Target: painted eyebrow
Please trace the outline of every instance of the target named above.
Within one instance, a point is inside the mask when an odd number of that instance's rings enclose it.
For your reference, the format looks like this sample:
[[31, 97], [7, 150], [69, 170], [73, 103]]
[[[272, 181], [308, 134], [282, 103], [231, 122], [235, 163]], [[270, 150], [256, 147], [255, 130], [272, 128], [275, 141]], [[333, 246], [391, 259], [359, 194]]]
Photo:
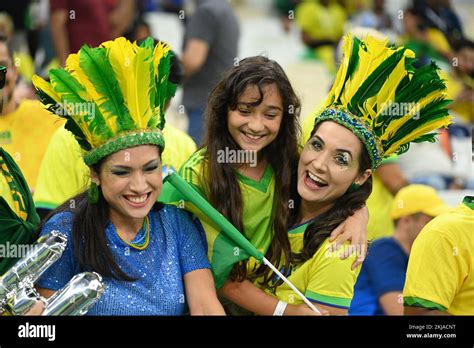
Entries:
[[[132, 168], [128, 166], [118, 165], [114, 165], [110, 167], [112, 168], [110, 169], [132, 169]], [[143, 167], [144, 168], [152, 164], [153, 162], [158, 161], [159, 161], [159, 158], [156, 158], [146, 163]]]
[[[352, 160], [353, 157], [351, 151], [346, 149], [337, 149], [334, 151], [340, 152], [344, 152], [349, 154]], [[322, 138], [317, 135], [314, 135], [314, 138], [317, 138], [324, 146], [325, 144]]]

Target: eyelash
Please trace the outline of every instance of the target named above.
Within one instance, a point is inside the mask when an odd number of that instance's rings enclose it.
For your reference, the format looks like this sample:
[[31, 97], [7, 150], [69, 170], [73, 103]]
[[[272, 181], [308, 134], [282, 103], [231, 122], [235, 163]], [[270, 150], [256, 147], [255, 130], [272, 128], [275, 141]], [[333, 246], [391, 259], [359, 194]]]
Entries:
[[[127, 171], [113, 171], [112, 173], [115, 175], [120, 176], [124, 176], [130, 173]], [[145, 169], [145, 172], [151, 172], [155, 171], [158, 167], [159, 166], [154, 166]]]
[[[335, 157], [337, 163], [341, 165], [347, 166], [348, 165], [348, 161], [346, 160], [344, 155], [339, 155]], [[322, 146], [320, 142], [316, 140], [312, 142], [311, 141], [311, 145], [316, 151], [320, 151], [322, 148]]]
[[339, 164], [347, 166], [348, 165], [348, 161], [344, 158], [346, 157], [342, 155], [338, 155], [340, 156], [336, 156], [336, 160]]
[[[249, 110], [245, 110], [239, 109], [238, 112], [244, 115], [248, 115], [252, 112]], [[274, 118], [278, 115], [276, 114], [266, 114], [265, 116], [269, 118]]]
[[[321, 150], [322, 148], [321, 144], [320, 142], [315, 140], [316, 141], [311, 142], [311, 146], [315, 149], [317, 150]], [[319, 146], [316, 146], [317, 145]]]

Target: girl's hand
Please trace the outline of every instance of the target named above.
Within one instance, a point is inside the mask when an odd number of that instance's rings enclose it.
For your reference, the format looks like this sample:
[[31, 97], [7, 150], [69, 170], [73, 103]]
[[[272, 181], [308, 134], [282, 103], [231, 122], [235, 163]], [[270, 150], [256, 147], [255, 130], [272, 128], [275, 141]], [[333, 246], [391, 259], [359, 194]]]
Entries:
[[321, 307], [317, 307], [317, 309], [322, 313], [320, 314], [319, 314], [314, 311], [305, 304], [303, 303], [304, 304], [294, 305], [288, 304], [285, 310], [284, 315], [303, 316], [319, 316], [323, 315], [325, 316], [329, 315], [329, 311], [319, 308]]
[[352, 270], [353, 270], [363, 263], [367, 252], [367, 234], [368, 214], [368, 210], [366, 206], [356, 211], [353, 215], [349, 217], [336, 228], [330, 235], [330, 241], [336, 241], [329, 247], [329, 251], [333, 252], [337, 250], [345, 241], [350, 240], [352, 242], [349, 248], [345, 249], [343, 254], [341, 255], [341, 259], [345, 259], [355, 253], [357, 254], [357, 258], [352, 265]]
[[27, 316], [36, 316], [41, 315], [44, 309], [44, 305], [43, 301], [39, 301], [26, 313], [24, 314]]

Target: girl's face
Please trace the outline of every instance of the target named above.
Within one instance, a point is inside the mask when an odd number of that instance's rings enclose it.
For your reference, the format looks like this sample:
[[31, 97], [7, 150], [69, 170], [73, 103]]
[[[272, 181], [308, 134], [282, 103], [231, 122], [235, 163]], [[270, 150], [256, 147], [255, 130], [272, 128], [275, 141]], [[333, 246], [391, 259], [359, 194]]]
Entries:
[[297, 187], [299, 195], [308, 203], [321, 207], [327, 206], [345, 193], [352, 183], [362, 185], [371, 173], [370, 169], [366, 170], [363, 174], [359, 174], [359, 160], [362, 149], [362, 143], [350, 130], [334, 122], [328, 121], [324, 121], [319, 127], [305, 146], [301, 154], [298, 169], [298, 183]]
[[255, 106], [251, 105], [261, 98], [257, 85], [249, 85], [238, 99], [237, 109], [228, 111], [228, 120], [227, 124], [229, 132], [235, 141], [242, 150], [254, 151], [258, 152], [274, 141], [278, 134], [283, 115], [283, 106], [281, 96], [276, 84], [268, 84], [263, 89], [263, 98], [260, 104]]
[[117, 218], [122, 219], [141, 219], [145, 217], [157, 200], [162, 188], [162, 174], [161, 163], [158, 146], [150, 145], [142, 145], [136, 147], [125, 149], [108, 156], [102, 165], [99, 176], [93, 172], [92, 176], [92, 180], [98, 184], [101, 188], [103, 196], [110, 206], [112, 220]]

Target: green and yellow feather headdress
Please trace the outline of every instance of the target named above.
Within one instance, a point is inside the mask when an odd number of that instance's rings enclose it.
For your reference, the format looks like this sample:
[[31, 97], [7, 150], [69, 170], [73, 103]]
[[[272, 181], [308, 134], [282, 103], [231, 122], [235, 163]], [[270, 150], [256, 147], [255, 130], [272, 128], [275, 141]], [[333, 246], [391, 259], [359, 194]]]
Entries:
[[446, 107], [451, 101], [446, 99], [445, 85], [438, 75], [437, 66], [433, 63], [416, 69], [412, 66], [416, 55], [410, 50], [403, 47], [387, 47], [388, 40], [380, 40], [367, 36], [364, 41], [347, 34], [343, 49], [344, 55], [332, 88], [324, 105], [323, 110], [315, 119], [315, 124], [328, 120], [336, 122], [352, 130], [360, 139], [368, 151], [371, 161], [372, 169], [376, 169], [383, 159], [395, 153], [400, 154], [407, 151], [411, 142], [435, 141], [436, 132], [429, 133], [452, 123]]
[[165, 104], [175, 93], [177, 86], [168, 81], [170, 70], [170, 61], [172, 53], [166, 44], [160, 43], [155, 46], [152, 38], [148, 38], [138, 45], [121, 37], [112, 41], [108, 41], [95, 48], [84, 45], [77, 54], [70, 54], [67, 60], [65, 69], [53, 69], [49, 71], [50, 83], [35, 75], [32, 80], [42, 102], [53, 113], [66, 119], [65, 128], [72, 132], [81, 146], [86, 152], [84, 160], [87, 165], [93, 165], [106, 156], [123, 149], [139, 145], [154, 144], [163, 149], [165, 145], [162, 132], [165, 122]]

